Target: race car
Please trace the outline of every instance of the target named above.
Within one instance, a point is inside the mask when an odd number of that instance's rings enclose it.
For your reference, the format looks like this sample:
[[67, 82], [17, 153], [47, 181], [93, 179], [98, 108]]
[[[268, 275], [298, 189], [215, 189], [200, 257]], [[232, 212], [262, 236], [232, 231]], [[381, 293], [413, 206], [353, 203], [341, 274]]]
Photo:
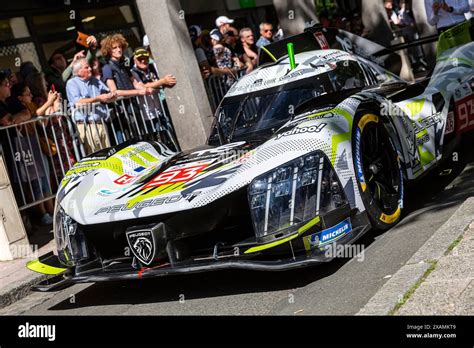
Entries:
[[446, 158], [460, 139], [474, 129], [474, 24], [466, 22], [440, 35], [435, 69], [427, 78], [415, 83], [406, 83], [392, 71], [400, 68], [400, 58], [396, 53], [341, 30], [317, 26], [309, 28], [303, 33], [264, 47], [261, 51], [259, 68], [234, 84], [220, 104], [207, 144], [189, 151], [175, 152], [149, 135], [95, 153], [79, 162], [65, 175], [57, 194], [53, 226], [58, 255], [51, 253], [27, 264], [31, 270], [57, 275], [54, 282], [40, 284], [36, 290], [51, 290], [71, 283], [143, 278], [223, 269], [286, 270], [329, 261], [328, 249], [337, 245], [350, 245], [370, 229], [387, 230], [401, 219], [406, 184], [422, 178]]

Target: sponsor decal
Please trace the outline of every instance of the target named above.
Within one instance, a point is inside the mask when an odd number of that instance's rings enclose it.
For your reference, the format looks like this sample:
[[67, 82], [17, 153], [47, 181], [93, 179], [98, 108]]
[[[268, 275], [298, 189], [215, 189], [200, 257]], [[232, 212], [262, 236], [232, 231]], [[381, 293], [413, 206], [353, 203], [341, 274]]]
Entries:
[[124, 174], [115, 180], [114, 183], [118, 185], [126, 185], [131, 183], [136, 180], [137, 176], [127, 175], [129, 174]]
[[84, 161], [85, 162], [80, 162], [74, 165], [71, 169], [72, 170], [73, 170], [85, 167], [93, 167], [98, 166], [102, 163], [100, 162], [96, 162], [88, 163]]
[[324, 230], [303, 238], [303, 242], [306, 250], [308, 251], [315, 248], [320, 247], [320, 248], [333, 242], [341, 238], [349, 233], [352, 229], [349, 217], [347, 219], [328, 229]]
[[153, 199], [144, 200], [140, 202], [135, 202], [131, 204], [121, 204], [104, 207], [99, 209], [94, 215], [105, 214], [111, 214], [125, 211], [136, 210], [140, 210], [145, 208], [149, 208], [163, 205], [176, 203], [182, 201], [183, 199], [189, 202], [201, 194], [201, 191], [195, 191], [186, 195], [181, 194], [170, 196], [161, 197]]
[[394, 213], [390, 215], [386, 215], [385, 213], [382, 213], [379, 219], [383, 222], [387, 224], [390, 224], [394, 222], [400, 216], [401, 212], [401, 208], [400, 205]]
[[244, 145], [247, 142], [244, 141], [228, 144], [215, 148], [208, 149], [204, 150], [196, 151], [190, 154], [190, 156], [201, 157], [201, 156], [214, 155], [218, 155], [222, 153], [222, 152], [226, 152], [230, 149]]
[[124, 191], [128, 189], [126, 187], [118, 190], [112, 190], [105, 187], [102, 187], [97, 193], [97, 195], [104, 196], [108, 196]]
[[95, 171], [95, 169], [90, 169], [82, 171], [76, 173], [72, 173], [67, 175], [63, 178], [63, 181], [70, 179], [72, 179], [80, 177], [84, 177], [91, 173]]
[[366, 188], [365, 178], [364, 175], [362, 167], [361, 158], [360, 144], [361, 140], [361, 129], [358, 127], [356, 130], [355, 138], [356, 146], [355, 158], [356, 160], [356, 170], [359, 181], [363, 192], [365, 192]]
[[323, 33], [321, 32], [316, 32], [315, 31], [314, 36], [319, 44], [321, 48], [321, 49], [325, 50], [330, 48], [328, 42], [325, 37]]
[[56, 327], [55, 325], [37, 325], [27, 322], [23, 325], [19, 325], [18, 330], [18, 338], [46, 338], [50, 341], [55, 341], [55, 337]]
[[441, 123], [442, 122], [441, 113], [442, 112], [438, 112], [438, 113], [432, 115], [425, 118], [418, 122], [413, 122], [414, 129], [417, 134], [424, 130]]
[[426, 143], [430, 141], [430, 137], [428, 133], [425, 131], [418, 133], [417, 136], [417, 146], [421, 146]]
[[291, 73], [281, 77], [277, 80], [278, 82], [295, 79], [306, 74], [309, 74], [314, 73], [314, 68], [310, 68], [306, 69], [303, 69], [297, 70]]
[[341, 238], [351, 232], [352, 228], [349, 217], [347, 219], [332, 227], [321, 232], [319, 237], [320, 243], [319, 245], [320, 247], [333, 242]]
[[446, 123], [445, 135], [453, 133], [455, 128], [454, 112], [452, 111], [450, 112], [448, 112]]
[[141, 189], [143, 190], [158, 187], [167, 184], [184, 183], [189, 181], [194, 178], [208, 166], [208, 164], [201, 164], [203, 165], [192, 166], [183, 168], [179, 168], [173, 167], [166, 170], [154, 178]]
[[465, 83], [455, 91], [454, 96], [455, 103], [462, 99], [470, 95], [472, 92], [471, 88], [468, 83]]
[[474, 129], [474, 94], [470, 95], [460, 100], [456, 103], [457, 127], [457, 132], [462, 133]]
[[134, 169], [135, 172], [139, 173], [145, 170], [146, 168], [142, 166], [139, 167]]
[[278, 140], [284, 137], [298, 134], [311, 133], [318, 133], [322, 131], [327, 124], [325, 123], [321, 123], [321, 124], [313, 126], [307, 127], [297, 127], [289, 131], [281, 133], [276, 136], [275, 140]]
[[306, 250], [309, 251], [314, 248], [318, 247], [320, 241], [319, 240], [319, 232], [303, 238], [303, 242]]
[[155, 243], [154, 236], [151, 230], [141, 230], [137, 231], [131, 231], [126, 233], [126, 238], [132, 252], [137, 259], [141, 262], [146, 265], [150, 265], [153, 260], [155, 256]]

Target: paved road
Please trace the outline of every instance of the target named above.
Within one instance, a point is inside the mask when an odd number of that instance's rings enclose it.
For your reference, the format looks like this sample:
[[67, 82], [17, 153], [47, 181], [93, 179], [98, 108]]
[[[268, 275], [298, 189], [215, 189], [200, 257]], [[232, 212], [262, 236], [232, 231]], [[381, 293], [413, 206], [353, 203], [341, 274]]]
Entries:
[[288, 272], [269, 273], [242, 271], [228, 271], [128, 282], [119, 282], [96, 284], [80, 284], [56, 293], [34, 293], [0, 312], [1, 314], [56, 315], [232, 315], [240, 314], [257, 315], [267, 314], [304, 315], [347, 315], [357, 313], [386, 281], [395, 273], [454, 212], [467, 196], [474, 196], [474, 165], [460, 166], [448, 181], [455, 179], [446, 187], [435, 184], [441, 180], [424, 179], [412, 194], [406, 197], [406, 215], [397, 226], [383, 233], [370, 232], [357, 242], [365, 247], [364, 260], [350, 259], [337, 259], [325, 265]]

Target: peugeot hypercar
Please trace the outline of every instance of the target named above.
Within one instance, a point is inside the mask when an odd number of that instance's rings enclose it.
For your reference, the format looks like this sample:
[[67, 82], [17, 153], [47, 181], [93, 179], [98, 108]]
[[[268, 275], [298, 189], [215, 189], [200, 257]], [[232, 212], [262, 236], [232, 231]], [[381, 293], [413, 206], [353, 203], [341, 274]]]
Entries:
[[151, 137], [144, 137], [93, 154], [76, 164], [63, 179], [57, 194], [54, 227], [58, 255], [49, 254], [29, 263], [29, 269], [58, 275], [59, 283], [40, 286], [43, 291], [65, 283], [127, 279], [235, 268], [257, 270], [286, 270], [331, 260], [325, 251], [330, 246], [351, 244], [371, 228], [385, 231], [400, 221], [406, 184], [421, 178], [443, 161], [466, 133], [474, 129], [474, 24], [466, 22], [444, 33], [439, 40], [436, 67], [428, 77], [416, 83], [408, 83], [399, 78], [400, 56], [392, 51], [341, 30], [313, 26], [301, 34], [264, 47], [261, 51], [259, 68], [242, 78], [231, 87], [218, 108], [207, 145], [190, 151], [176, 152]]

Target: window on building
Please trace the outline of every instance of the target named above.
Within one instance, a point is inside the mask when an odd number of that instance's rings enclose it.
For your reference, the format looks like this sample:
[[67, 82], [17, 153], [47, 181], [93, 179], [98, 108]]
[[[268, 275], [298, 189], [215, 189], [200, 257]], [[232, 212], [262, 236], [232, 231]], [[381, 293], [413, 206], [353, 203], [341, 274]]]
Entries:
[[0, 41], [16, 39], [25, 38], [30, 36], [24, 17], [13, 17], [15, 18], [0, 19]]
[[0, 47], [0, 67], [5, 68], [9, 68], [15, 72], [19, 71], [19, 68], [22, 62], [30, 61], [40, 70], [41, 66], [40, 61], [38, 57], [37, 52], [33, 43], [23, 43], [19, 44], [15, 44]]
[[63, 11], [41, 15], [37, 15], [32, 17], [32, 22], [36, 33], [41, 36], [50, 36], [53, 34], [62, 34], [77, 31], [75, 20], [77, 13], [68, 11]]
[[86, 32], [94, 32], [94, 31], [111, 29], [122, 28], [136, 22], [136, 20], [131, 9], [127, 4], [122, 6], [101, 8], [81, 10], [80, 13], [83, 27]]

